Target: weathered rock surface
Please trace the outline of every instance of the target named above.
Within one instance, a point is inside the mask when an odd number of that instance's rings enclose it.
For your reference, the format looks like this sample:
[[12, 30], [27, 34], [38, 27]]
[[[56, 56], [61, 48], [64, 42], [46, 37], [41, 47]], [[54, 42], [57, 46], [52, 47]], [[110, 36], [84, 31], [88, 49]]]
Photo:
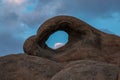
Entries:
[[[48, 20], [44, 23], [42, 24], [38, 30], [36, 35], [32, 36], [26, 40], [23, 47], [25, 52], [25, 54], [10, 55], [2, 57], [0, 57], [0, 80], [120, 80], [120, 37], [102, 32], [92, 27], [86, 23], [76, 18], [68, 16], [58, 16]], [[45, 43], [45, 42], [49, 37], [49, 36], [57, 30], [63, 30], [67, 32], [69, 36], [69, 40], [68, 43], [64, 46], [58, 49], [54, 50], [48, 47]]]
[[100, 62], [88, 60], [82, 60], [74, 61], [66, 63], [61, 63], [48, 60], [49, 59], [42, 58], [35, 56], [26, 55], [22, 54], [17, 54], [19, 55], [11, 55], [3, 57], [0, 58], [0, 80], [120, 80], [120, 69], [119, 67], [112, 64], [111, 64]]
[[61, 64], [57, 63], [53, 61], [50, 61], [50, 60], [38, 57], [21, 54], [17, 54], [19, 55], [13, 55], [2, 57], [0, 57], [0, 80], [50, 80], [52, 76], [53, 76], [62, 69], [62, 68]]
[[[120, 37], [102, 32], [92, 27], [86, 23], [76, 18], [68, 16], [58, 16], [53, 18], [52, 18], [48, 20], [44, 23], [42, 24], [38, 30], [36, 35], [29, 38], [25, 41], [24, 48], [25, 53], [31, 55], [37, 56], [44, 57], [55, 60], [60, 62], [64, 62], [78, 60], [85, 60], [85, 59], [101, 61], [105, 62], [112, 63], [119, 65], [120, 65]], [[56, 50], [53, 50], [48, 47], [45, 43], [49, 36], [57, 30], [63, 30], [67, 32], [69, 36], [69, 38], [68, 43], [64, 46]]]
[[113, 65], [99, 62], [94, 61], [82, 60], [78, 60], [80, 61], [76, 61], [69, 63], [71, 64], [66, 65], [65, 68], [58, 73], [54, 76], [53, 77], [51, 80], [118, 80], [119, 74], [119, 69], [120, 71], [119, 67], [117, 67]]

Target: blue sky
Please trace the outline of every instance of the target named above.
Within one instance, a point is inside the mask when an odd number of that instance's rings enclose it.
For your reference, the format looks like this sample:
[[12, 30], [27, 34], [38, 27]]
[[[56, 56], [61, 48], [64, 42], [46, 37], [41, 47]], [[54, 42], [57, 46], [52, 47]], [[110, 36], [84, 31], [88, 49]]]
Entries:
[[[47, 39], [46, 43], [48, 46], [49, 47], [53, 49], [55, 49], [53, 48], [58, 49], [54, 47], [56, 46], [54, 45], [57, 43], [62, 43], [62, 45], [63, 45], [67, 44], [69, 35], [64, 31], [59, 30], [59, 31], [54, 32], [53, 34], [49, 36], [48, 41]], [[59, 45], [58, 44], [58, 46], [59, 46]]]
[[25, 40], [26, 39], [30, 36], [36, 34], [36, 32], [40, 25], [46, 20], [54, 16], [61, 15], [67, 15], [74, 16], [88, 23], [96, 28], [106, 32], [108, 33], [115, 34], [119, 36], [120, 36], [120, 0], [0, 0], [0, 54], [1, 56], [9, 54], [12, 54], [23, 53], [23, 51], [22, 47]]

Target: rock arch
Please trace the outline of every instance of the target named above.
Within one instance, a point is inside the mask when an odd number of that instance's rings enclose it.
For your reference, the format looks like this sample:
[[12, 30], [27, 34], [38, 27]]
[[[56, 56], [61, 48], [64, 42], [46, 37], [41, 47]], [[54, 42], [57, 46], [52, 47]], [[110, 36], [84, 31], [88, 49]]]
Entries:
[[[47, 21], [42, 24], [38, 30], [36, 35], [32, 36], [26, 40], [23, 47], [26, 54], [42, 57], [43, 57], [54, 60], [59, 61], [70, 61], [75, 60], [88, 59], [104, 61], [109, 62], [113, 62], [110, 59], [111, 58], [114, 56], [116, 56], [116, 53], [115, 55], [112, 53], [117, 52], [115, 53], [119, 52], [119, 48], [120, 44], [118, 44], [118, 41], [120, 41], [120, 40], [117, 40], [118, 39], [117, 36], [107, 34], [98, 30], [94, 28], [88, 24], [77, 18], [70, 16], [57, 16], [52, 18], [47, 20]], [[68, 43], [64, 46], [58, 49], [54, 50], [48, 47], [45, 42], [51, 34], [58, 30], [62, 30], [68, 33], [69, 36]], [[114, 62], [114, 63], [118, 63], [117, 61], [118, 61], [119, 57], [117, 57]], [[108, 43], [110, 42], [115, 42], [113, 43]], [[112, 45], [112, 47], [108, 46], [111, 45]]]

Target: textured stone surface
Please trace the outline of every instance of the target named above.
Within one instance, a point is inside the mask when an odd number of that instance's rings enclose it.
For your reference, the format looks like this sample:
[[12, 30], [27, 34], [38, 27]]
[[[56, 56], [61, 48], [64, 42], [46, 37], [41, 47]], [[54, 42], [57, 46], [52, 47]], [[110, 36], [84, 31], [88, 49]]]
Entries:
[[120, 69], [119, 67], [112, 64], [111, 64], [100, 62], [88, 60], [81, 60], [75, 61], [64, 63], [55, 62], [47, 59], [35, 56], [32, 56], [23, 54], [20, 54], [16, 55], [11, 55], [3, 57], [0, 57], [0, 80], [120, 80]]
[[[58, 16], [48, 20], [40, 26], [40, 27], [37, 32], [37, 34], [30, 37], [26, 40], [23, 47], [25, 52], [25, 54], [10, 55], [2, 57], [0, 57], [0, 80], [120, 80], [120, 37], [113, 35], [104, 33], [92, 27], [86, 23], [76, 18], [68, 16]], [[57, 30], [63, 30], [67, 32], [69, 36], [69, 38], [68, 43], [64, 46], [58, 49], [54, 50], [48, 47], [45, 43], [49, 36]]]
[[26, 55], [20, 54], [18, 55], [13, 55], [2, 57], [0, 57], [0, 80], [50, 80], [52, 76], [53, 76], [62, 69], [62, 66], [58, 63], [51, 61], [47, 59], [45, 59], [38, 57]]
[[119, 74], [119, 69], [120, 71], [119, 67], [117, 67], [113, 65], [99, 62], [94, 61], [82, 60], [78, 60], [80, 61], [76, 61], [72, 62], [65, 66], [65, 68], [59, 72], [54, 76], [53, 77], [51, 80], [118, 80]]
[[[28, 54], [37, 56], [44, 57], [55, 60], [55, 61], [64, 62], [78, 60], [87, 60], [85, 59], [101, 61], [105, 62], [112, 63], [119, 65], [120, 65], [120, 37], [113, 35], [104, 33], [92, 27], [86, 23], [76, 18], [69, 16], [58, 16], [53, 18], [52, 18], [48, 20], [44, 23], [42, 24], [38, 30], [36, 35], [29, 38], [25, 41], [24, 48], [25, 53]], [[69, 38], [68, 43], [64, 46], [56, 50], [53, 50], [48, 47], [45, 43], [49, 36], [57, 30], [63, 30], [67, 32], [69, 36]]]

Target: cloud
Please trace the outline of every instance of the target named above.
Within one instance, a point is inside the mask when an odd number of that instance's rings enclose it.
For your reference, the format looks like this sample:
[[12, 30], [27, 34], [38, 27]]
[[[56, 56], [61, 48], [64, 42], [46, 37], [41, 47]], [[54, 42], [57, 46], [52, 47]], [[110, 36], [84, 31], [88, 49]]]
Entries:
[[[12, 35], [15, 34], [18, 36], [24, 34], [22, 33], [31, 33], [27, 35], [25, 34], [25, 36], [27, 36], [35, 34], [35, 31], [32, 31], [36, 29], [36, 32], [40, 24], [46, 20], [47, 19], [55, 15], [57, 15], [57, 10], [62, 7], [62, 1], [51, 0], [50, 2], [46, 0], [47, 1], [41, 0], [24, 0], [21, 5], [13, 4], [10, 3], [9, 0], [1, 0], [0, 11], [1, 11], [0, 14], [0, 32], [1, 30], [0, 34], [2, 32], [8, 32], [12, 34]], [[10, 0], [13, 1], [15, 0]], [[24, 38], [24, 35], [23, 36]]]
[[[17, 4], [10, 2], [9, 1], [9, 0], [0, 0], [0, 50], [1, 54], [0, 55], [5, 55], [9, 53], [16, 53], [21, 51], [22, 53], [22, 46], [26, 38], [28, 38], [30, 36], [35, 34], [40, 24], [49, 17], [51, 17], [55, 15], [58, 9], [61, 8], [61, 1], [51, 0], [50, 2], [46, 0], [23, 0], [25, 1], [18, 5], [18, 2]], [[15, 0], [10, 0], [12, 1], [14, 1]]]
[[71, 0], [69, 3], [68, 0], [66, 0], [64, 3], [64, 11], [66, 11], [68, 13], [72, 14], [76, 13], [77, 14], [81, 14], [83, 17], [83, 15], [89, 17], [99, 17], [105, 14], [109, 14], [113, 12], [120, 12], [120, 6], [119, 5], [120, 1], [118, 0], [112, 0], [106, 1], [108, 0], [104, 1], [106, 0]]
[[[10, 0], [2, 0], [3, 2], [3, 4], [0, 9], [1, 12], [0, 15], [1, 18], [0, 19], [2, 19], [2, 23], [4, 18], [4, 22], [8, 23], [8, 26], [10, 22], [11, 23], [10, 21], [9, 23], [10, 19], [14, 22], [14, 25], [18, 23], [20, 25], [22, 23], [23, 23], [29, 26], [30, 27], [34, 27], [42, 22], [47, 19], [56, 15], [58, 15], [58, 10], [61, 9], [62, 9], [63, 4], [62, 0], [60, 1], [53, 0], [49, 1], [37, 0], [25, 0], [24, 3], [23, 1], [21, 5], [17, 5], [17, 4], [14, 5], [8, 2]], [[14, 18], [17, 18], [15, 21]]]
[[0, 24], [3, 24], [3, 26], [15, 26], [21, 25], [21, 23], [33, 28], [37, 26], [38, 27], [39, 27], [38, 25], [45, 21], [47, 19], [56, 15], [66, 14], [71, 15], [82, 18], [83, 19], [88, 20], [93, 19], [97, 17], [103, 17], [107, 16], [109, 17], [111, 16], [113, 12], [118, 12], [120, 11], [120, 7], [119, 5], [120, 1], [118, 0], [111, 0], [107, 1], [101, 0], [83, 0], [70, 0], [72, 1], [64, 0], [66, 1], [60, 0], [50, 0], [52, 1], [45, 0], [47, 1], [41, 0], [25, 0], [24, 3], [18, 6], [19, 5], [12, 5], [7, 2], [9, 0], [2, 0], [4, 3], [0, 9], [1, 13], [0, 14]]
[[39, 2], [36, 6], [36, 7], [32, 13], [26, 14], [21, 16], [21, 20], [22, 19], [25, 24], [26, 22], [26, 24], [31, 26], [32, 25], [39, 24], [47, 19], [56, 15], [58, 15], [58, 10], [62, 8], [62, 1], [51, 0], [53, 1], [44, 2], [46, 1], [41, 2], [43, 1], [37, 1]]
[[15, 37], [8, 33], [3, 33], [5, 34], [0, 34], [0, 56], [3, 56], [8, 54], [12, 54], [23, 53], [22, 47], [23, 43], [23, 40], [19, 39], [16, 39]]
[[53, 49], [57, 49], [65, 45], [64, 43], [55, 43], [54, 47], [53, 48]]

